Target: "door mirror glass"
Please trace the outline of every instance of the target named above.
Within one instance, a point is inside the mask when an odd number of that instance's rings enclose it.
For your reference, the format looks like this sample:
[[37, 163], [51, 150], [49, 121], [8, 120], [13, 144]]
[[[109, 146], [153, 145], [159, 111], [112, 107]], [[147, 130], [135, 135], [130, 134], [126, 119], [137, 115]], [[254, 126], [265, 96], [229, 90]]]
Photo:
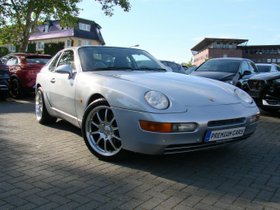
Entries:
[[69, 74], [70, 79], [71, 78], [73, 74], [73, 70], [71, 66], [72, 65], [66, 64], [58, 66], [55, 70], [55, 72], [65, 74]]
[[242, 76], [251, 75], [251, 71], [247, 70], [244, 71]]

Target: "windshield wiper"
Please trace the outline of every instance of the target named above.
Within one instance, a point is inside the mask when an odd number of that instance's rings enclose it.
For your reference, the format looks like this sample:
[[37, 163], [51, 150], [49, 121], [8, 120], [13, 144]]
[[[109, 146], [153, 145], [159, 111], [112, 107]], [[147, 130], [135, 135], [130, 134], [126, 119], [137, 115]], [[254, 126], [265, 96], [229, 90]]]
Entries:
[[130, 67], [105, 67], [101, 68], [97, 68], [93, 70], [95, 71], [99, 71], [114, 70], [134, 70]]
[[147, 71], [145, 70], [152, 71], [157, 71], [166, 72], [167, 70], [163, 68], [155, 68], [143, 67], [142, 69], [142, 67], [138, 69], [135, 70], [140, 71]]

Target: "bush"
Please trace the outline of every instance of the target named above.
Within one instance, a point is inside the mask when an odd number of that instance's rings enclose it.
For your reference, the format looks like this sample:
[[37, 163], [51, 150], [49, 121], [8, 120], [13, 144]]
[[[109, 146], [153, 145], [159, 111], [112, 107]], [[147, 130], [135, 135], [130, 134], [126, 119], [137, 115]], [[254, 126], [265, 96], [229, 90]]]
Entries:
[[34, 43], [30, 43], [32, 44], [28, 44], [27, 52], [30, 53], [36, 53], [36, 44]]
[[60, 42], [58, 43], [45, 43], [44, 53], [47, 54], [49, 54], [53, 56], [54, 55], [59, 51], [62, 49], [64, 49], [64, 42]]
[[9, 52], [9, 50], [5, 47], [0, 47], [0, 57], [7, 55]]

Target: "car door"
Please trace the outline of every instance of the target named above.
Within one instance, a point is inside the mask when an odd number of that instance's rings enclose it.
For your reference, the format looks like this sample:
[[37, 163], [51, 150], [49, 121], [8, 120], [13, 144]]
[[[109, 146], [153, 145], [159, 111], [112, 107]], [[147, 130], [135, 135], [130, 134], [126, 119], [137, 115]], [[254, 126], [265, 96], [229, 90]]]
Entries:
[[[76, 113], [75, 108], [75, 76], [76, 76], [74, 64], [74, 52], [71, 50], [67, 50], [63, 52], [63, 53], [59, 58], [55, 68], [54, 69], [51, 73], [50, 80], [49, 90], [50, 100], [53, 108], [58, 112], [65, 117], [69, 118], [68, 117], [72, 118], [75, 117]], [[58, 72], [59, 67], [63, 65], [71, 65], [73, 69], [73, 74], [71, 77], [69, 74], [65, 73]]]

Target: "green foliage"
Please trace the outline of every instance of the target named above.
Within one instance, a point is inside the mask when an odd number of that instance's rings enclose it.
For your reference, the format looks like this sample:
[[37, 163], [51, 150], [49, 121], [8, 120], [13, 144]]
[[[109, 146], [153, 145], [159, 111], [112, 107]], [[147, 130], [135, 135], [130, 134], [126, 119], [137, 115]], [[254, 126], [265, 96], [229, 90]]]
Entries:
[[30, 53], [36, 53], [36, 43], [32, 43], [28, 44], [27, 52]]
[[15, 27], [11, 26], [7, 25], [9, 26], [2, 26], [0, 29], [0, 41], [1, 45], [6, 44], [12, 44], [16, 45], [18, 42], [17, 37], [18, 39], [17, 31], [19, 30]]
[[192, 58], [190, 61], [186, 63], [182, 63], [182, 66], [189, 67], [193, 66], [192, 62]]
[[57, 43], [45, 43], [44, 53], [47, 54], [54, 56], [52, 55], [54, 55], [60, 50], [64, 48], [64, 42], [61, 42]]
[[128, 12], [130, 10], [131, 6], [129, 0], [94, 0], [98, 2], [102, 5], [102, 9], [107, 16], [112, 16], [113, 14], [113, 8], [118, 5], [126, 12]]
[[5, 47], [0, 47], [0, 57], [7, 55], [9, 52], [9, 50]]

